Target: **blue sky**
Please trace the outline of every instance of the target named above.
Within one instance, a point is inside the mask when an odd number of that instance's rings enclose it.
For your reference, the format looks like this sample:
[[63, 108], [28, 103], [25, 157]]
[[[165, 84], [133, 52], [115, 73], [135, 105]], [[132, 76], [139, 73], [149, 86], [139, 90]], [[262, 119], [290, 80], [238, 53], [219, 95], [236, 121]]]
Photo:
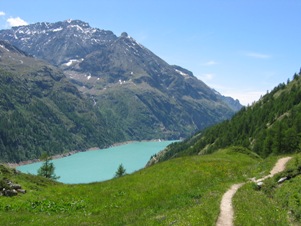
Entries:
[[175, 64], [190, 70], [197, 77], [213, 88], [225, 95], [231, 96], [240, 100], [242, 104], [250, 104], [264, 94], [282, 82], [286, 82], [295, 72], [299, 72], [301, 65], [301, 31], [300, 27], [301, 19], [301, 0], [180, 0], [72, 0], [41, 0], [0, 0], [0, 29], [5, 29], [15, 25], [40, 22], [55, 22], [68, 19], [78, 19], [88, 22], [90, 26], [112, 31], [119, 36], [124, 30], [135, 39], [170, 64]]

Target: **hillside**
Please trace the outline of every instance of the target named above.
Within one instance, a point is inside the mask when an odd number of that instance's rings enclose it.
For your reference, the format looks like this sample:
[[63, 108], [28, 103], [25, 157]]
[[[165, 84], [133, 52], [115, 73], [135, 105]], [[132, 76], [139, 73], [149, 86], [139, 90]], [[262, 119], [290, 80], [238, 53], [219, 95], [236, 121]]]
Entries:
[[280, 154], [293, 153], [300, 151], [301, 138], [301, 73], [294, 75], [293, 80], [280, 84], [251, 106], [245, 107], [241, 110], [230, 120], [225, 121], [196, 134], [190, 138], [178, 144], [173, 144], [156, 156], [149, 164], [179, 156], [212, 153], [221, 148], [235, 145], [245, 147], [253, 151], [263, 157]]
[[93, 100], [89, 99], [80, 93], [74, 85], [68, 81], [62, 71], [53, 66], [29, 56], [17, 48], [12, 46], [6, 42], [0, 41], [0, 154], [0, 162], [17, 162], [29, 159], [39, 158], [42, 152], [46, 152], [50, 155], [61, 153], [68, 151], [81, 150], [96, 146], [103, 147], [124, 139], [115, 128], [107, 124], [103, 117], [98, 110], [93, 107]]
[[93, 99], [94, 103], [108, 123], [114, 126], [118, 125], [119, 130], [126, 139], [130, 140], [153, 139], [176, 139], [189, 136], [199, 130], [229, 118], [242, 107], [238, 101], [221, 95], [196, 78], [191, 72], [178, 66], [170, 65], [124, 32], [118, 37], [110, 31], [90, 27], [88, 23], [78, 20], [69, 20], [55, 23], [38, 23], [0, 31], [0, 39], [7, 41], [28, 53], [57, 66], [63, 70], [69, 80], [83, 93]]
[[0, 181], [4, 176], [14, 182], [18, 182], [28, 192], [11, 198], [0, 196], [0, 211], [2, 224], [43, 225], [125, 225], [169, 225], [173, 223], [184, 225], [188, 223], [192, 225], [213, 225], [218, 215], [219, 209], [219, 203], [222, 195], [231, 184], [256, 175], [260, 172], [267, 170], [273, 162], [269, 164], [262, 164], [262, 160], [257, 157], [252, 157], [238, 152], [234, 150], [225, 150], [216, 154], [204, 157], [195, 156], [187, 158], [180, 158], [157, 165], [117, 179], [100, 183], [76, 185], [66, 185], [49, 181], [39, 177], [17, 173], [0, 168]]
[[[0, 188], [5, 187], [8, 180], [20, 184], [26, 193], [11, 197], [0, 196], [0, 204], [1, 224], [6, 225], [14, 224], [31, 225], [164, 225], [215, 225], [219, 214], [219, 207], [223, 194], [235, 183], [248, 182], [251, 177], [260, 177], [268, 174], [276, 162], [277, 156], [263, 160], [255, 154], [243, 148], [233, 147], [224, 149], [209, 155], [183, 157], [170, 160], [122, 177], [108, 181], [99, 183], [72, 185], [61, 184], [41, 177], [21, 173], [0, 165]], [[242, 225], [267, 225], [271, 222], [275, 225], [288, 225], [300, 222], [300, 180], [299, 176], [293, 178], [277, 187], [277, 180], [285, 175], [291, 175], [299, 169], [300, 175], [300, 156], [295, 156], [286, 171], [270, 179], [260, 191], [254, 183], [248, 183], [240, 189], [235, 197], [235, 223]]]

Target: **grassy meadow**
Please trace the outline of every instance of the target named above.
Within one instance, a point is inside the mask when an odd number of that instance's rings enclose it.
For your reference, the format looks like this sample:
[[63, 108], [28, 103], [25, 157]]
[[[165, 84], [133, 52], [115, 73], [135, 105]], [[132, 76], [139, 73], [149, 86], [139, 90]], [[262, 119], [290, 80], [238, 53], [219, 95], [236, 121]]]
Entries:
[[[223, 194], [232, 184], [248, 180], [248, 178], [267, 174], [276, 161], [276, 157], [264, 161], [256, 155], [241, 148], [231, 148], [222, 150], [210, 155], [185, 157], [173, 159], [116, 179], [97, 183], [73, 185], [67, 185], [47, 180], [40, 177], [18, 173], [13, 170], [6, 171], [2, 166], [1, 170], [0, 179], [6, 177], [17, 183], [21, 184], [23, 188], [27, 190], [26, 194], [13, 197], [0, 197], [0, 215], [1, 225], [137, 225], [214, 225], [218, 216], [220, 202]], [[237, 219], [239, 225], [248, 225], [240, 221], [240, 212]], [[243, 187], [243, 191], [252, 189], [249, 184]], [[241, 200], [238, 195], [236, 200]]]

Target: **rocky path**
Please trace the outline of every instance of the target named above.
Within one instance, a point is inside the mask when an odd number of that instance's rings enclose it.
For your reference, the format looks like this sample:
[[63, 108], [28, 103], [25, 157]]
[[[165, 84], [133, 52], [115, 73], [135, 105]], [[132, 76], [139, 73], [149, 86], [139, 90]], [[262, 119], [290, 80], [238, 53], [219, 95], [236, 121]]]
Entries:
[[[217, 221], [216, 225], [219, 226], [233, 226], [233, 222], [234, 212], [232, 204], [232, 198], [236, 192], [244, 183], [239, 183], [241, 184], [236, 184], [232, 185], [230, 189], [223, 195], [222, 200], [220, 206], [220, 214]], [[264, 180], [275, 175], [275, 174], [280, 172], [284, 170], [285, 168], [286, 163], [292, 158], [290, 157], [285, 157], [278, 160], [274, 167], [270, 172], [270, 174], [264, 177], [257, 180], [253, 180], [251, 181], [258, 182], [259, 182]]]

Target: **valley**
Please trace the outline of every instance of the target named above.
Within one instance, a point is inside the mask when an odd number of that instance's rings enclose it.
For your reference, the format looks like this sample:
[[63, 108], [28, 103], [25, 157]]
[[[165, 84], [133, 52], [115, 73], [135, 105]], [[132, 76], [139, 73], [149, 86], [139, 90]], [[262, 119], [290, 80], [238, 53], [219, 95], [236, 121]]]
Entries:
[[[224, 67], [221, 62], [210, 60], [199, 64], [208, 70], [206, 74], [196, 76], [183, 66], [172, 65], [138, 42], [126, 32], [116, 35], [111, 31], [90, 26], [86, 21], [70, 19], [56, 22], [38, 22], [0, 29], [0, 225], [203, 225], [299, 225], [301, 221], [301, 154], [301, 71], [279, 84], [248, 106], [242, 106], [238, 100], [218, 92], [198, 78], [203, 77], [210, 81], [215, 75], [207, 69], [213, 66]], [[53, 161], [57, 175], [63, 178], [56, 180], [34, 175], [41, 163], [30, 169], [23, 166], [16, 169], [9, 167], [7, 163], [15, 164], [40, 158], [45, 153], [49, 156], [64, 156], [71, 152], [76, 154]], [[242, 58], [252, 57], [254, 61], [250, 60], [243, 63], [252, 65], [257, 60], [268, 62], [277, 56], [237, 50]], [[278, 172], [271, 171], [278, 161], [290, 160]], [[126, 145], [126, 152], [113, 145], [119, 143], [133, 141], [138, 141]], [[234, 73], [238, 73], [240, 78], [250, 76], [249, 72], [239, 73], [231, 65]], [[125, 167], [127, 173], [116, 176], [120, 166]], [[224, 212], [223, 206], [232, 206], [233, 210], [226, 208], [226, 216], [219, 218]], [[101, 150], [86, 151], [93, 147]], [[259, 177], [265, 180], [258, 185]], [[273, 77], [274, 72], [263, 78]], [[224, 193], [228, 202], [223, 203]], [[171, 143], [172, 139], [182, 141]], [[159, 139], [163, 142], [150, 142]], [[225, 49], [220, 46], [221, 54]]]

